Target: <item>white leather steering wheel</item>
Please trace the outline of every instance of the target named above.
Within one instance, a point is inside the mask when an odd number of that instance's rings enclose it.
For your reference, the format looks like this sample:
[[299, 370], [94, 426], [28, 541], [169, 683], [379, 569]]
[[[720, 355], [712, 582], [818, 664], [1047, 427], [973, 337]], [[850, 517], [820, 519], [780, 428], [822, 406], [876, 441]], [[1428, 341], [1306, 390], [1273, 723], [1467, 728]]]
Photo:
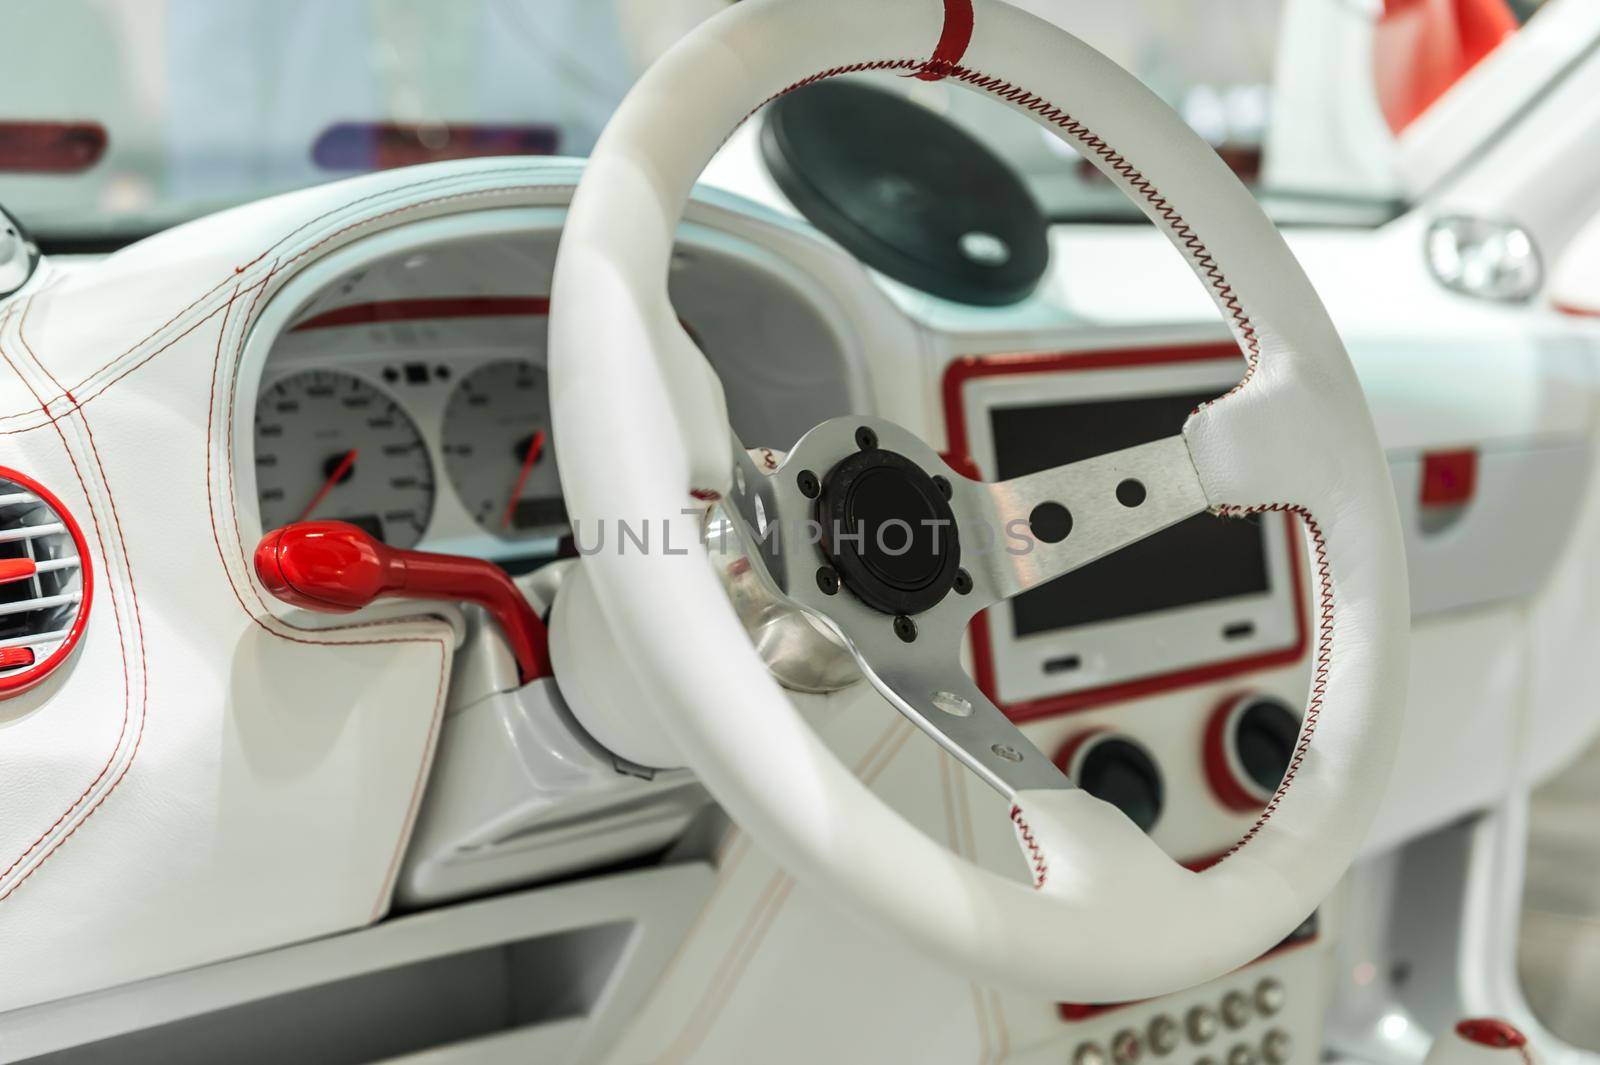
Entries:
[[[1351, 364], [1317, 296], [1268, 218], [1213, 151], [1137, 80], [1064, 31], [995, 0], [746, 0], [692, 32], [641, 79], [611, 120], [589, 162], [562, 237], [552, 293], [551, 364], [554, 414], [569, 508], [579, 525], [652, 520], [657, 550], [593, 553], [582, 566], [634, 679], [651, 694], [661, 725], [726, 811], [785, 866], [874, 927], [890, 931], [974, 978], [1071, 1002], [1152, 996], [1212, 978], [1257, 956], [1311, 914], [1353, 858], [1381, 797], [1396, 747], [1406, 680], [1408, 604], [1399, 522], [1382, 452]], [[666, 295], [669, 258], [679, 217], [699, 172], [736, 124], [770, 97], [825, 77], [866, 69], [943, 79], [999, 98], [1035, 117], [1094, 163], [1162, 228], [1211, 292], [1249, 359], [1242, 385], [1190, 416], [1181, 436], [998, 485], [965, 480], [911, 433], [878, 419], [835, 419], [808, 433], [770, 477], [750, 465], [728, 426], [720, 382], [681, 327]], [[1201, 874], [1174, 864], [1116, 809], [1074, 788], [985, 699], [957, 665], [966, 622], [978, 610], [1205, 509], [1226, 514], [1293, 509], [1310, 528], [1320, 601], [1313, 687], [1293, 765], [1260, 820], [1228, 858]], [[899, 709], [1014, 803], [1012, 817], [1037, 883], [1028, 886], [973, 866], [919, 833], [850, 774], [814, 735], [754, 652], [702, 550], [694, 547], [707, 500], [721, 500], [753, 539], [766, 524], [819, 513], [803, 469], [830, 483], [821, 500], [891, 450], [924, 478], [945, 477], [957, 526], [1025, 522], [1040, 502], [1061, 502], [1074, 517], [1070, 535], [1021, 555], [967, 550], [959, 562], [973, 584], [915, 612], [916, 640], [898, 638], [892, 616], [845, 588], [831, 594], [817, 581], [818, 547], [792, 542], [751, 552], [769, 585], [843, 634], [869, 678]], [[1128, 507], [1115, 489], [1129, 478], [1144, 484], [1144, 502]], [[672, 552], [661, 550], [660, 525], [669, 521]]]

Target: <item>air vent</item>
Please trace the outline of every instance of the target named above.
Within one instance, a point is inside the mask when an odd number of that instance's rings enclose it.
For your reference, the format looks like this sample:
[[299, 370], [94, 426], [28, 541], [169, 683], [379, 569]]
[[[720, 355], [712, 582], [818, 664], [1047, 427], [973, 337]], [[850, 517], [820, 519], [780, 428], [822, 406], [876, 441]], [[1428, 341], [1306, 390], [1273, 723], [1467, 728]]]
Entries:
[[92, 577], [81, 531], [59, 500], [41, 486], [18, 472], [0, 467], [0, 699], [15, 695], [39, 683], [68, 657], [86, 625], [92, 593]]

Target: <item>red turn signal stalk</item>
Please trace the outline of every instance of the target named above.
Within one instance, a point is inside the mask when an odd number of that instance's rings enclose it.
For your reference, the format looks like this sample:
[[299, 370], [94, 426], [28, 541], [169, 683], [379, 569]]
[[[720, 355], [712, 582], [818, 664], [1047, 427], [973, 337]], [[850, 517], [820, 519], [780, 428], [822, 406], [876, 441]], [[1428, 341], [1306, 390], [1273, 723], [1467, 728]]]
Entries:
[[475, 603], [487, 610], [499, 625], [518, 664], [522, 683], [551, 675], [545, 624], [505, 572], [485, 560], [389, 548], [355, 525], [335, 521], [297, 522], [266, 534], [254, 552], [257, 575], [271, 593], [286, 603], [322, 613], [349, 613], [365, 607], [378, 598], [395, 597]]

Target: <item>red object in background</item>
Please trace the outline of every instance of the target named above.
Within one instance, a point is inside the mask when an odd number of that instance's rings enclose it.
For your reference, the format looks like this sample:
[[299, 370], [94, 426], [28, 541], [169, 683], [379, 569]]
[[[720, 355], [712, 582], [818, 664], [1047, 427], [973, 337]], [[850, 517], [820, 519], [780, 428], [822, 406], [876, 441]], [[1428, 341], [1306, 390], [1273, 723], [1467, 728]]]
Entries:
[[56, 174], [76, 174], [89, 170], [101, 160], [107, 148], [108, 136], [104, 127], [93, 121], [53, 122], [0, 120], [0, 172]]
[[298, 522], [266, 534], [255, 551], [255, 568], [267, 590], [284, 602], [322, 613], [347, 613], [363, 608], [378, 598], [398, 597], [475, 603], [487, 610], [499, 625], [518, 664], [522, 683], [551, 675], [545, 624], [503, 570], [484, 560], [390, 548], [355, 526], [341, 521]]
[[494, 156], [555, 155], [560, 137], [554, 126], [538, 124], [525, 125], [453, 124], [430, 125], [392, 122], [343, 122], [328, 127], [316, 138], [311, 151], [312, 161], [323, 170], [350, 171], [380, 170], [445, 160]]
[[1424, 453], [1420, 492], [1420, 504], [1424, 507], [1460, 506], [1470, 502], [1475, 492], [1477, 468], [1477, 451], [1470, 449]]
[[1505, 0], [1387, 0], [1374, 34], [1374, 74], [1380, 107], [1392, 131], [1399, 133], [1519, 27]]
[[1457, 1024], [1456, 1031], [1459, 1036], [1471, 1042], [1496, 1049], [1521, 1048], [1527, 1044], [1526, 1036], [1508, 1022], [1493, 1018], [1474, 1018], [1463, 1020]]

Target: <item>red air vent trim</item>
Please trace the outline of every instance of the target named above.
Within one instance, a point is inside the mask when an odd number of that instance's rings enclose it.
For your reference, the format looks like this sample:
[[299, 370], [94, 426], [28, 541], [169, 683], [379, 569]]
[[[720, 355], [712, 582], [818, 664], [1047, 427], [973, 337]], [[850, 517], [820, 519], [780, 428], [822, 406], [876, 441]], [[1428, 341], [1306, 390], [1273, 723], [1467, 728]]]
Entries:
[[[80, 641], [91, 613], [94, 585], [91, 558], [81, 529], [71, 513], [54, 494], [32, 478], [13, 469], [0, 466], [0, 529], [8, 525], [12, 508], [31, 506], [30, 496], [46, 509], [60, 526], [73, 545], [75, 557], [7, 559], [14, 571], [18, 561], [26, 561], [34, 571], [24, 576], [14, 577], [14, 581], [35, 580], [39, 575], [77, 568], [76, 610], [63, 635], [45, 658], [38, 660], [33, 641], [20, 637], [11, 637], [0, 649], [0, 700], [12, 697], [37, 686], [67, 660]], [[11, 538], [6, 544], [28, 543], [47, 534], [35, 537]], [[9, 590], [10, 584], [0, 585]]]

